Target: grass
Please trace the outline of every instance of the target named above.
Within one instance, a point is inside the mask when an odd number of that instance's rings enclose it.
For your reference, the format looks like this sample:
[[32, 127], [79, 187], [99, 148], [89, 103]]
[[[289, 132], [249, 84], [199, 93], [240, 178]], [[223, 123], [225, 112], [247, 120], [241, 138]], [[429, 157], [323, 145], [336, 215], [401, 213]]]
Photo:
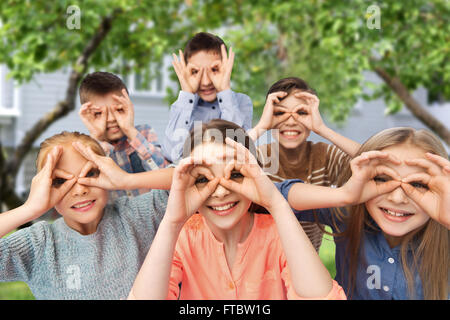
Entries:
[[[35, 299], [29, 288], [27, 284], [23, 282], [0, 282], [0, 300], [33, 300]], [[335, 245], [332, 237], [328, 235], [324, 235], [323, 241], [319, 251], [319, 255], [322, 261], [327, 268], [330, 274], [333, 279], [336, 273], [334, 255], [335, 257]]]

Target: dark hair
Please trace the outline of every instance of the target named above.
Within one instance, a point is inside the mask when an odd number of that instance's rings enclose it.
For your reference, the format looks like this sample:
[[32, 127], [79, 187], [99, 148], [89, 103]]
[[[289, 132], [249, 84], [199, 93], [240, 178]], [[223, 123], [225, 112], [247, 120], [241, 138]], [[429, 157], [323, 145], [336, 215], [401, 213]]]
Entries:
[[120, 92], [123, 88], [128, 92], [125, 83], [117, 76], [111, 73], [107, 72], [94, 72], [85, 76], [80, 85], [79, 92], [81, 105], [82, 104], [90, 100], [88, 99], [89, 94], [103, 95], [114, 92]]
[[223, 40], [219, 37], [213, 34], [205, 32], [200, 32], [195, 35], [190, 39], [186, 45], [184, 52], [184, 56], [186, 63], [191, 56], [198, 52], [203, 51], [216, 53], [221, 56], [221, 44], [225, 45], [225, 50], [227, 48]]
[[289, 94], [294, 91], [297, 90], [308, 92], [317, 96], [317, 95], [316, 91], [312, 88], [302, 79], [295, 77], [288, 77], [279, 80], [272, 85], [267, 93], [267, 97], [271, 93], [280, 91], [285, 92]]

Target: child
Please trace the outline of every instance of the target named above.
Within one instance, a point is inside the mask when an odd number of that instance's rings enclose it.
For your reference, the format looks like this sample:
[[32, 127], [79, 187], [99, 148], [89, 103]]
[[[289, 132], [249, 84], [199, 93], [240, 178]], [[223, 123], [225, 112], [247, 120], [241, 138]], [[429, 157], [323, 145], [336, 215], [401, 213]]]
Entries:
[[[323, 186], [336, 185], [338, 176], [343, 166], [348, 159], [348, 155], [353, 156], [359, 148], [359, 144], [335, 132], [326, 126], [322, 120], [319, 110], [319, 100], [314, 90], [302, 79], [294, 77], [282, 79], [273, 84], [267, 93], [266, 104], [261, 118], [257, 125], [248, 133], [255, 141], [266, 131], [272, 129], [272, 134], [276, 141], [270, 144], [263, 145], [259, 148], [265, 157], [264, 162], [265, 170], [269, 172], [273, 181], [281, 181], [285, 179], [301, 179], [307, 183]], [[318, 252], [322, 241], [323, 233], [317, 224], [302, 221], [302, 226]], [[331, 141], [334, 145], [321, 142], [315, 143], [306, 140], [311, 131]]]
[[169, 122], [166, 128], [162, 146], [162, 151], [166, 159], [176, 163], [181, 159], [183, 145], [196, 121], [208, 122], [213, 119], [219, 118], [233, 122], [247, 130], [252, 127], [252, 120], [253, 108], [251, 100], [247, 95], [235, 92], [231, 90], [230, 78], [234, 61], [234, 53], [231, 47], [228, 54], [225, 44], [221, 38], [212, 34], [201, 32], [195, 35], [187, 44], [184, 53], [180, 49], [178, 57], [173, 53], [173, 65], [181, 86], [181, 90], [177, 99], [171, 107]]
[[336, 279], [344, 288], [349, 298], [357, 299], [449, 299], [450, 239], [449, 235], [450, 217], [450, 165], [444, 148], [438, 139], [426, 130], [415, 130], [411, 128], [391, 128], [378, 133], [363, 144], [356, 157], [343, 173], [342, 181], [347, 181], [352, 171], [359, 171], [366, 174], [353, 175], [350, 180], [360, 181], [361, 188], [354, 188], [338, 195], [349, 183], [338, 189], [326, 189], [322, 192], [305, 190], [306, 185], [287, 180], [278, 186], [293, 208], [300, 210], [316, 207], [341, 206], [350, 203], [361, 203], [342, 210], [320, 209], [317, 214], [297, 212], [297, 219], [304, 221], [316, 221], [328, 225], [333, 229], [336, 245]]
[[[24, 205], [0, 215], [0, 238], [26, 222], [34, 220], [53, 207], [62, 217], [50, 224], [42, 221], [14, 233], [5, 238], [0, 239], [0, 281], [25, 281], [37, 299], [114, 299], [125, 298], [129, 291], [148, 250], [165, 210], [169, 192], [153, 188], [169, 187], [173, 169], [164, 169], [131, 175], [119, 169], [110, 158], [100, 157], [104, 152], [98, 143], [89, 136], [75, 132], [64, 132], [43, 141], [37, 160], [38, 173], [33, 179], [29, 196]], [[130, 188], [145, 187], [155, 190], [134, 198], [123, 197], [115, 201], [113, 205], [107, 205], [108, 193], [103, 188], [88, 186], [81, 183], [83, 179], [99, 180], [103, 184], [114, 185], [118, 188], [125, 189], [128, 183]], [[105, 161], [101, 166], [114, 165], [113, 174], [104, 175], [93, 162], [88, 160], [72, 147], [72, 142], [76, 142], [81, 146], [89, 146], [88, 152], [89, 156], [97, 155], [98, 161], [108, 159], [112, 164]]]
[[[126, 172], [135, 173], [163, 168], [168, 164], [161, 152], [156, 133], [149, 125], [142, 125], [134, 126], [134, 108], [125, 85], [120, 78], [113, 74], [106, 72], [94, 72], [86, 76], [81, 83], [79, 91], [82, 106], [79, 113], [80, 117], [90, 132], [91, 137], [99, 141], [106, 153], [110, 157]], [[149, 191], [148, 188], [131, 190], [116, 190], [111, 192], [111, 201], [123, 195], [135, 196]]]
[[[345, 299], [341, 288], [333, 281], [292, 212], [288, 204], [263, 172], [249, 151], [251, 138], [239, 134], [245, 132], [238, 126], [225, 120], [216, 120], [202, 126], [200, 139], [195, 139], [198, 133], [192, 132], [186, 143], [192, 150], [191, 157], [183, 159], [175, 170], [167, 210], [147, 257], [129, 295], [129, 299], [274, 299], [312, 298]], [[254, 214], [250, 206], [252, 202], [263, 205], [271, 214]], [[243, 145], [229, 138], [244, 137]]]

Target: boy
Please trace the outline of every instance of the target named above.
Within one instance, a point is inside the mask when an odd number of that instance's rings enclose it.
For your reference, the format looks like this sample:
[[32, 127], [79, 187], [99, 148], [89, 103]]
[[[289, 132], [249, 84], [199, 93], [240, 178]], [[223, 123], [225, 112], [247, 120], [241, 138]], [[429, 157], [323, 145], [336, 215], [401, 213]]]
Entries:
[[[276, 141], [259, 147], [264, 159], [265, 170], [272, 174], [271, 177], [274, 182], [279, 182], [285, 179], [301, 179], [307, 183], [323, 186], [337, 185], [338, 177], [345, 163], [358, 152], [360, 144], [337, 133], [325, 125], [319, 111], [319, 99], [315, 91], [302, 79], [295, 77], [281, 79], [272, 85], [267, 94], [266, 103], [261, 118], [256, 126], [249, 132], [249, 136], [255, 141], [267, 130], [272, 130], [272, 134]], [[323, 233], [315, 223], [307, 222], [300, 223], [318, 252], [322, 241]], [[328, 144], [321, 142], [314, 143], [307, 140], [311, 131], [334, 143]]]
[[[163, 168], [168, 164], [161, 152], [156, 133], [149, 125], [142, 125], [134, 126], [134, 107], [128, 95], [128, 91], [122, 80], [115, 75], [107, 72], [95, 72], [88, 75], [83, 79], [79, 89], [80, 99], [82, 105], [79, 114], [90, 133], [91, 137], [99, 141], [107, 156], [111, 157], [122, 169], [130, 173], [135, 173]], [[149, 191], [147, 188], [128, 191], [119, 190], [111, 192], [111, 200], [124, 195], [135, 196]]]
[[208, 122], [213, 119], [223, 119], [233, 122], [247, 130], [251, 129], [252, 123], [253, 106], [250, 98], [246, 95], [232, 91], [230, 87], [230, 78], [234, 61], [234, 53], [230, 47], [228, 55], [226, 46], [222, 39], [212, 34], [201, 32], [195, 35], [187, 44], [184, 53], [180, 49], [178, 57], [173, 53], [173, 65], [181, 86], [181, 90], [177, 99], [171, 107], [169, 122], [166, 129], [162, 145], [162, 151], [166, 159], [176, 163], [181, 157], [184, 143], [196, 121]]

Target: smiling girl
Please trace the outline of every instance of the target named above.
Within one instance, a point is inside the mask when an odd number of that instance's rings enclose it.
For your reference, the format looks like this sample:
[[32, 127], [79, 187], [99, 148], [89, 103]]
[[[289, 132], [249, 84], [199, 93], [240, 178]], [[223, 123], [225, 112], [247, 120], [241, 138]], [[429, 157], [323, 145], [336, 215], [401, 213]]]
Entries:
[[[0, 281], [23, 281], [27, 283], [36, 299], [117, 299], [126, 297], [149, 248], [164, 213], [169, 193], [164, 190], [154, 190], [134, 198], [121, 197], [111, 205], [107, 205], [108, 192], [102, 187], [83, 184], [83, 180], [96, 179], [106, 186], [121, 188], [134, 187], [146, 180], [146, 186], [152, 188], [167, 187], [171, 180], [171, 168], [130, 175], [119, 168], [105, 160], [111, 166], [115, 166], [114, 173], [107, 178], [92, 161], [88, 160], [72, 147], [72, 143], [77, 142], [90, 149], [91, 155], [104, 155], [103, 150], [96, 141], [86, 135], [75, 132], [63, 132], [43, 141], [37, 160], [37, 175], [33, 178], [29, 197], [23, 205], [0, 215], [0, 238], [24, 223], [34, 220], [54, 207], [62, 217], [50, 224], [42, 221], [20, 230], [5, 238], [0, 239]], [[135, 178], [144, 174], [146, 179]]]
[[[243, 129], [232, 123], [222, 120], [215, 120], [203, 126], [199, 137], [193, 131], [185, 146], [191, 149], [190, 157], [183, 159], [175, 170], [166, 213], [142, 268], [129, 295], [130, 299], [279, 299], [311, 298], [345, 299], [341, 288], [331, 277], [292, 212], [287, 202], [264, 173], [248, 149], [253, 150], [250, 138], [244, 134]], [[251, 203], [263, 206], [270, 214], [254, 214]]]
[[[321, 203], [315, 207], [343, 206], [350, 203], [361, 203], [347, 208], [333, 209], [320, 209], [314, 214], [307, 212], [296, 212], [297, 218], [302, 221], [317, 221], [332, 228], [336, 244], [336, 279], [344, 288], [350, 299], [449, 299], [450, 242], [449, 228], [450, 224], [450, 165], [444, 148], [438, 139], [428, 131], [409, 128], [391, 128], [383, 131], [370, 138], [360, 149], [357, 156], [345, 170], [341, 178], [343, 182], [355, 178], [351, 173], [359, 168], [365, 168], [366, 175], [360, 178], [362, 185], [360, 189], [347, 190], [334, 199], [334, 195], [345, 189], [345, 185], [336, 189], [327, 188], [320, 192], [307, 190], [305, 184], [288, 181], [282, 183], [279, 187], [294, 209], [301, 210], [312, 208], [314, 200]], [[366, 195], [368, 189], [379, 190], [370, 196]], [[354, 200], [346, 201], [349, 197]]]

